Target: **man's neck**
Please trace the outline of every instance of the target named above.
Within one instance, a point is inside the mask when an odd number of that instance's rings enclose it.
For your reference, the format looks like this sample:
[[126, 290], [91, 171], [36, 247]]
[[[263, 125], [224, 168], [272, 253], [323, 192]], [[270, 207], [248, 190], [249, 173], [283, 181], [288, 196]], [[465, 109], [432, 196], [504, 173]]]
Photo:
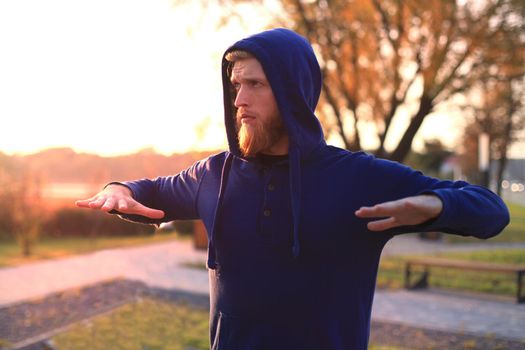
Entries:
[[288, 154], [289, 146], [289, 140], [287, 135], [283, 136], [275, 143], [269, 148], [260, 152], [262, 154], [272, 156], [284, 156]]
[[282, 162], [288, 159], [288, 155], [271, 155], [259, 153], [256, 157], [257, 160], [263, 165], [267, 166], [271, 166]]

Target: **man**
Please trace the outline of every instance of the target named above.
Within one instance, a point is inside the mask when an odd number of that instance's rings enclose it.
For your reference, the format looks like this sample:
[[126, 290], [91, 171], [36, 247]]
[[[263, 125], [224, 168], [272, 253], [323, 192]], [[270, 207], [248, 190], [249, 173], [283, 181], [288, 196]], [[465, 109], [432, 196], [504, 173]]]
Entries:
[[304, 38], [287, 29], [274, 29], [241, 40], [228, 49], [223, 58], [222, 71], [226, 130], [230, 150], [201, 161], [175, 176], [111, 184], [93, 198], [77, 202], [78, 206], [120, 213], [124, 218], [140, 222], [157, 223], [179, 219], [202, 219], [209, 233], [208, 264], [210, 280], [210, 337], [212, 349], [367, 349], [371, 309], [380, 254], [386, 242], [396, 234], [407, 232], [438, 231], [487, 238], [500, 232], [509, 221], [507, 209], [501, 200], [489, 190], [462, 182], [438, 181], [397, 163], [381, 160], [361, 152], [355, 153], [325, 145], [320, 125], [314, 113], [321, 89], [320, 69], [311, 46]]

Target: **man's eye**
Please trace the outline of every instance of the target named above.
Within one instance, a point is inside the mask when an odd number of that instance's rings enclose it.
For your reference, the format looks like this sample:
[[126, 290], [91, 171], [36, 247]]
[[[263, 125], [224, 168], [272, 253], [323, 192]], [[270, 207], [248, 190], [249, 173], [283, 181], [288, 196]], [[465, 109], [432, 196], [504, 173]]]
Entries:
[[235, 90], [238, 91], [240, 88], [240, 84], [238, 83], [233, 83], [232, 85]]

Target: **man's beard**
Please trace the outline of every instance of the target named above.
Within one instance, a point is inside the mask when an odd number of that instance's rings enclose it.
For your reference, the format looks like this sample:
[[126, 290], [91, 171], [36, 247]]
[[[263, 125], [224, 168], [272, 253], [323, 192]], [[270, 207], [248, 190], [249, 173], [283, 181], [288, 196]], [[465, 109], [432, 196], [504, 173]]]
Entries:
[[254, 123], [249, 123], [245, 124], [241, 122], [240, 118], [237, 118], [237, 126], [239, 145], [242, 155], [246, 157], [253, 157], [262, 151], [268, 150], [270, 148], [285, 134], [285, 130], [281, 118], [277, 116], [267, 121], [261, 121], [260, 119], [256, 119]]

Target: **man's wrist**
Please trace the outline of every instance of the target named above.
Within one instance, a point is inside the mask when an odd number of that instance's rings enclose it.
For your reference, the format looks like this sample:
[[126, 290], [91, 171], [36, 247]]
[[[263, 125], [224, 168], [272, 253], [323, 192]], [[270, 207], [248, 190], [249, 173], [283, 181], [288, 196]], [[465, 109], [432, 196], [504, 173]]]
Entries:
[[422, 196], [427, 196], [430, 201], [430, 207], [432, 211], [433, 218], [437, 218], [442, 213], [443, 209], [443, 202], [440, 197], [432, 193], [427, 193], [429, 194], [425, 194]]

